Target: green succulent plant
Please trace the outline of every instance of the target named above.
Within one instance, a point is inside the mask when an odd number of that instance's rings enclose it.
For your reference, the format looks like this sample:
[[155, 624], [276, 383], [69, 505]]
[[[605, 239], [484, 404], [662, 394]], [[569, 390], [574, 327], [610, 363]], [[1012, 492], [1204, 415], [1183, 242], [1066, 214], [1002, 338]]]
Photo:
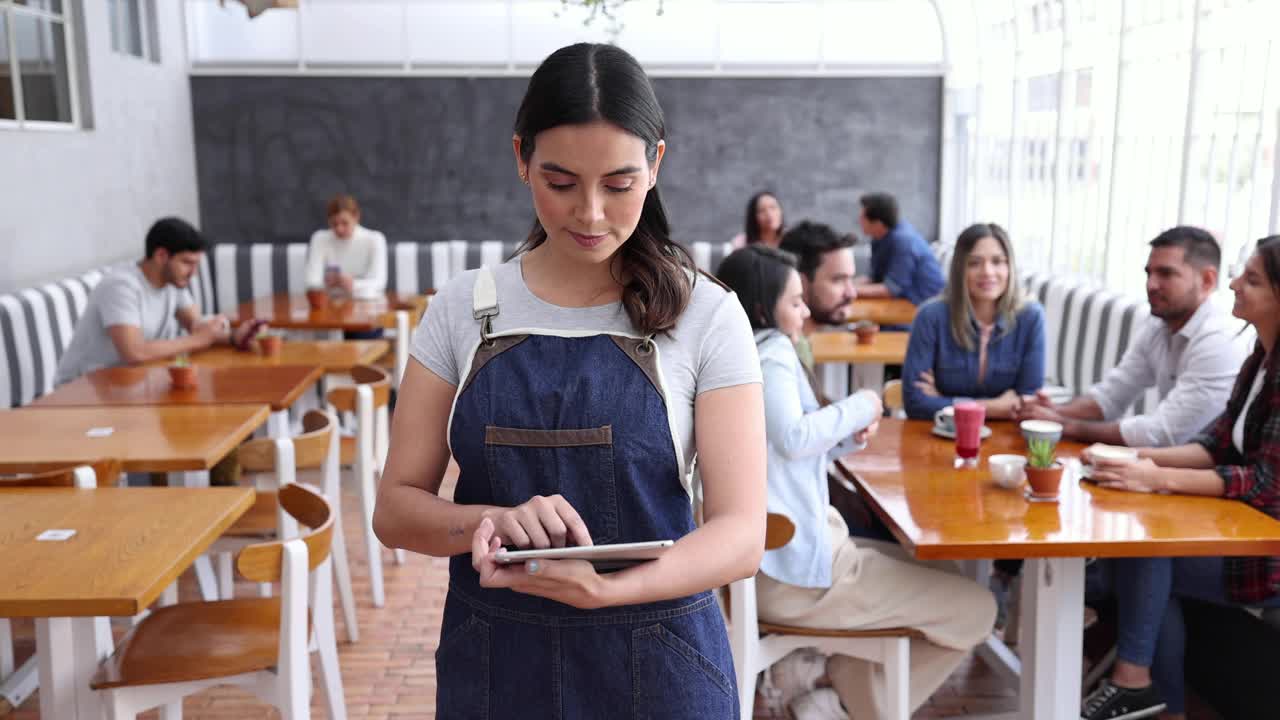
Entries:
[[181, 353], [174, 357], [171, 362], [171, 366], [176, 367], [187, 367], [191, 365], [189, 355], [185, 353]]
[[1048, 439], [1042, 438], [1033, 438], [1028, 440], [1028, 463], [1031, 467], [1039, 469], [1046, 469], [1053, 466], [1055, 459], [1055, 443]]

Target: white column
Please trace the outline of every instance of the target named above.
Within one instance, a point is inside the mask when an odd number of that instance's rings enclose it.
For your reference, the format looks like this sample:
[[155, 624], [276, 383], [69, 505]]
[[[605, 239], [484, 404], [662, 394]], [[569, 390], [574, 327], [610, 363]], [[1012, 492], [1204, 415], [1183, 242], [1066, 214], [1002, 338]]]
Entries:
[[1022, 683], [1019, 706], [1021, 717], [1037, 720], [1078, 720], [1080, 711], [1083, 637], [1084, 558], [1079, 558], [1030, 559], [1024, 568], [1022, 579]]

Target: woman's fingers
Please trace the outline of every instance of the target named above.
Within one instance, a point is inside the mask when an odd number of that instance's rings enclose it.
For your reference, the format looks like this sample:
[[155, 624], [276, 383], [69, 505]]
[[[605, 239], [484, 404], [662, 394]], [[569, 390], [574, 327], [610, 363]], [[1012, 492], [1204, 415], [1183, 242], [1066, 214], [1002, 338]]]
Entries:
[[568, 540], [573, 544], [579, 546], [591, 546], [593, 542], [585, 522], [574, 508], [562, 496], [556, 495], [553, 499], [558, 517], [566, 527]]

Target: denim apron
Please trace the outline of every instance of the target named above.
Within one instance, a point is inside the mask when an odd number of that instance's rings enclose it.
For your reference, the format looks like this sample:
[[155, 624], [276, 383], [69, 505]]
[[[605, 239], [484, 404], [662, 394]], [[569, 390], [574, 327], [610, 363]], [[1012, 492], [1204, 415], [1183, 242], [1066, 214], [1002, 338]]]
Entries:
[[[679, 442], [669, 420], [656, 343], [649, 337], [589, 331], [558, 332], [529, 328], [492, 332], [492, 321], [499, 311], [492, 273], [485, 267], [478, 272], [474, 293], [477, 345], [461, 378], [450, 419], [449, 444], [460, 471], [454, 502], [514, 507], [537, 495], [561, 494], [579, 512], [596, 544], [678, 539], [694, 528]], [[732, 660], [720, 608], [710, 592], [655, 603], [586, 610], [504, 589], [481, 588], [469, 554], [450, 558], [450, 582], [437, 654], [437, 715], [441, 720], [647, 718], [738, 720], [738, 707]]]

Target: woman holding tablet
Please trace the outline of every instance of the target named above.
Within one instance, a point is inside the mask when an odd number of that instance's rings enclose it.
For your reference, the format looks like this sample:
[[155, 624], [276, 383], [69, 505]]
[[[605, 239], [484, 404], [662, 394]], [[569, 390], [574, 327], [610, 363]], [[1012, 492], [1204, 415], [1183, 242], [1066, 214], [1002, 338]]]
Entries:
[[[387, 545], [450, 558], [450, 581], [437, 657], [437, 715], [450, 718], [609, 717], [625, 707], [627, 715], [670, 718], [737, 718], [738, 711], [731, 656], [719, 607], [709, 590], [754, 573], [763, 552], [765, 516], [764, 430], [759, 370], [751, 329], [736, 299], [709, 278], [697, 276], [691, 258], [673, 240], [656, 185], [665, 148], [663, 115], [650, 83], [635, 59], [613, 45], [577, 44], [553, 52], [534, 73], [517, 115], [513, 142], [517, 172], [531, 194], [537, 221], [520, 253], [507, 263], [458, 275], [437, 294], [413, 340], [413, 357], [403, 382], [374, 520], [376, 533]], [[603, 575], [585, 560], [552, 560], [498, 564], [501, 546], [521, 549], [675, 540], [657, 560]], [[696, 453], [703, 486], [703, 524], [694, 527], [688, 477]], [[461, 470], [452, 502], [437, 496], [451, 452]]]

